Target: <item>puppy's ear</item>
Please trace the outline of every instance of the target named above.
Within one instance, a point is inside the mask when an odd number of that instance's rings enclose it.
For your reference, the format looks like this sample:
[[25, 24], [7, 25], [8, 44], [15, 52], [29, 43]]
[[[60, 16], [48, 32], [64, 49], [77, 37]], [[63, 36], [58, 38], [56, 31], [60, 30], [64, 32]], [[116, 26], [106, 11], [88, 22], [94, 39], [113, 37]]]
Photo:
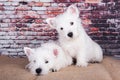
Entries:
[[24, 53], [25, 53], [27, 57], [31, 56], [31, 53], [32, 55], [34, 51], [35, 50], [27, 47], [24, 47]]
[[55, 18], [47, 18], [46, 21], [49, 25], [51, 28], [55, 28]]
[[53, 52], [54, 56], [56, 56], [57, 58], [58, 54], [59, 54], [57, 49], [54, 49]]
[[67, 13], [71, 15], [72, 16], [73, 14], [73, 16], [78, 18], [79, 16], [79, 11], [76, 5], [74, 4], [72, 5], [70, 5], [67, 9]]

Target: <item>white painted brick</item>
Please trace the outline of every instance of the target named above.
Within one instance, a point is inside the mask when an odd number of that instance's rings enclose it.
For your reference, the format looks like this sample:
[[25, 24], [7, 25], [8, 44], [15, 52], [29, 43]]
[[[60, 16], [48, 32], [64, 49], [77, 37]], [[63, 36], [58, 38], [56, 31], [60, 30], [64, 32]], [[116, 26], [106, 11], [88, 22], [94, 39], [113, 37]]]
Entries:
[[19, 49], [15, 48], [17, 49], [11, 48], [7, 48], [9, 49], [3, 49], [4, 52], [5, 50], [11, 52], [18, 52], [23, 50], [21, 49]]
[[51, 6], [54, 7], [58, 7], [58, 4], [56, 3], [51, 3]]
[[7, 0], [0, 0], [1, 1], [9, 1]]
[[1, 23], [0, 26], [3, 27], [8, 27], [8, 24], [4, 23]]
[[46, 10], [46, 7], [32, 7], [32, 10]]
[[12, 40], [0, 40], [1, 45], [2, 44], [6, 44], [13, 43], [15, 42]]
[[0, 46], [1, 47], [10, 47], [10, 45], [8, 44], [6, 45], [2, 46], [4, 45]]
[[12, 36], [6, 35], [8, 36], [0, 36], [0, 39], [8, 40], [11, 39], [16, 39], [16, 36]]
[[22, 44], [25, 43], [23, 44], [29, 43], [32, 41], [24, 40], [15, 40], [15, 43], [19, 43]]
[[1, 55], [9, 55], [8, 51], [4, 50], [4, 52], [1, 48], [0, 50], [2, 51]]
[[32, 1], [39, 2], [39, 0], [22, 0], [24, 1], [31, 2]]
[[53, 2], [53, 0], [38, 0], [41, 2]]
[[[16, 2], [23, 1], [27, 1], [25, 0], [10, 0]], [[7, 0], [7, 1], [8, 1], [9, 0]]]
[[25, 34], [26, 35], [32, 36], [37, 35], [37, 32], [26, 31]]
[[11, 2], [4, 2], [5, 7], [6, 6], [9, 6], [13, 3]]
[[49, 16], [47, 15], [41, 15], [41, 18], [47, 18]]
[[8, 17], [5, 15], [0, 15], [0, 19], [3, 19]]
[[37, 11], [38, 14], [45, 14], [45, 11]]
[[8, 22], [9, 24], [11, 20], [9, 19], [3, 19], [3, 22], [7, 24]]
[[3, 22], [6, 23], [10, 23], [10, 19], [3, 19]]
[[16, 12], [14, 11], [4, 11], [5, 14], [14, 14]]
[[10, 15], [9, 18], [13, 18], [11, 19], [16, 18], [19, 16], [15, 15]]
[[2, 11], [0, 11], [0, 15], [3, 14], [5, 13]]
[[9, 6], [5, 6], [4, 9], [7, 10], [14, 10], [15, 8], [16, 7]]
[[0, 31], [0, 36], [2, 36], [6, 34], [6, 32], [4, 32]]
[[20, 4], [17, 2], [12, 2], [11, 5], [14, 6], [18, 6]]
[[[2, 32], [1, 30], [0, 35], [1, 36], [16, 36], [17, 34], [18, 33], [13, 31], [5, 32], [4, 31]], [[2, 27], [2, 29], [3, 29], [3, 28]]]

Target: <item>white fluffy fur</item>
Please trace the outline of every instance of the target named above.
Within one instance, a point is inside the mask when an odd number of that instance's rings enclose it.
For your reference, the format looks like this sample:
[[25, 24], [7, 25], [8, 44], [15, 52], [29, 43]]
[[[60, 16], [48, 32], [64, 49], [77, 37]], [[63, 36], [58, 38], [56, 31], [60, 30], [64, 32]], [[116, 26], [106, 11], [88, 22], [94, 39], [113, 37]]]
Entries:
[[[72, 5], [68, 7], [68, 8], [64, 13], [57, 16], [53, 18], [49, 18], [46, 20], [49, 25], [53, 28], [54, 28], [58, 31], [59, 35], [59, 40], [58, 40], [60, 44], [65, 51], [65, 53], [67, 53], [72, 57], [76, 58], [77, 60], [77, 64], [75, 65], [85, 67], [88, 65], [88, 62], [93, 61], [101, 62], [103, 58], [103, 53], [101, 47], [88, 36], [83, 27], [81, 23], [81, 21], [79, 17], [79, 12], [78, 8], [74, 5]], [[73, 37], [69, 37], [68, 34], [70, 32], [71, 32], [73, 33]], [[74, 24], [72, 25], [69, 23], [73, 22]], [[63, 28], [63, 30], [60, 29]]]
[[[29, 47], [24, 47], [24, 51], [27, 56], [30, 63], [25, 67], [28, 68], [30, 71], [32, 73], [36, 75], [37, 75], [36, 69], [40, 68], [41, 69], [41, 73], [38, 75], [43, 75], [49, 73], [51, 69], [59, 71], [58, 70], [72, 64], [72, 58], [68, 55], [64, 53], [61, 47], [60, 47], [56, 44], [52, 42], [48, 43], [46, 43], [41, 45], [41, 47], [35, 49], [27, 48]], [[45, 61], [50, 61], [47, 63], [45, 63]], [[54, 50], [56, 50], [58, 51], [55, 51], [55, 55], [54, 53]]]

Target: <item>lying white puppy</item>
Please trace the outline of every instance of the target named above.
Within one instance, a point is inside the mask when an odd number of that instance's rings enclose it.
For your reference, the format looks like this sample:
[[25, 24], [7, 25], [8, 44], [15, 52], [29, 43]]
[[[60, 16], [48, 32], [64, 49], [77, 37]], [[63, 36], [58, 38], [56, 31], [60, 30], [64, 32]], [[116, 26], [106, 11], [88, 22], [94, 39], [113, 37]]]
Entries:
[[72, 64], [72, 59], [69, 55], [65, 54], [61, 47], [56, 44], [52, 42], [53, 43], [46, 43], [41, 45], [41, 47], [35, 49], [27, 48], [29, 47], [24, 47], [24, 51], [26, 55], [27, 56], [30, 63], [25, 67], [27, 68], [31, 71], [30, 72], [36, 75], [42, 75], [46, 74], [52, 70], [53, 71], [58, 71], [60, 69]]

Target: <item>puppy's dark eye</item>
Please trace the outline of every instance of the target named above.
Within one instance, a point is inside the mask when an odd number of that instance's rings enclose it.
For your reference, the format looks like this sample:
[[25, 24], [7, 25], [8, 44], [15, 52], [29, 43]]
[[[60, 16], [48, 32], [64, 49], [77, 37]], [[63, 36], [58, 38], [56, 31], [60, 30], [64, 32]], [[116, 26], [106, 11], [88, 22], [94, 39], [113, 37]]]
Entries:
[[74, 23], [75, 22], [70, 22], [70, 25], [73, 25]]
[[36, 60], [33, 60], [34, 63], [36, 63]]
[[46, 64], [50, 62], [46, 60], [45, 62]]
[[62, 26], [60, 29], [63, 30]]

